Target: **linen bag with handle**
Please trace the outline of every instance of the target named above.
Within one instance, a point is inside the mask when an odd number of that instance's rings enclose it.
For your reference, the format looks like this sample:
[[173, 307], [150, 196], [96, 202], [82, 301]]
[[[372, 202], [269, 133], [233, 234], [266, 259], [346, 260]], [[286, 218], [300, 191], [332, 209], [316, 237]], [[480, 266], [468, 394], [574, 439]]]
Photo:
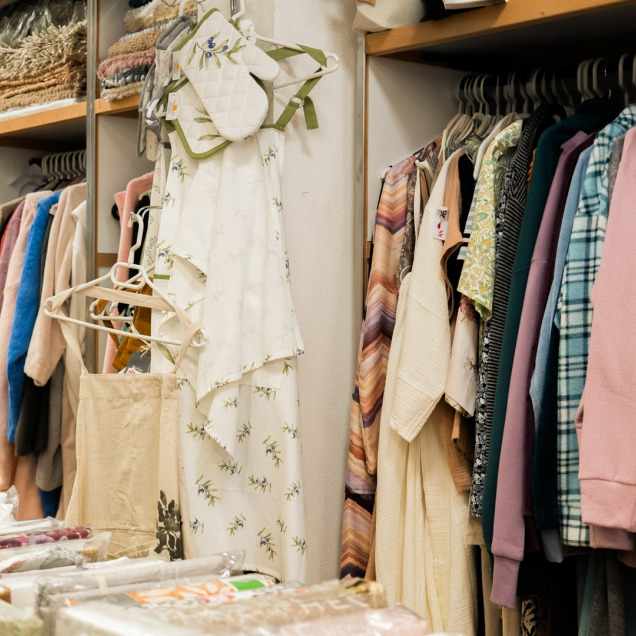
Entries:
[[[175, 559], [183, 557], [179, 492], [180, 459], [177, 370], [201, 325], [192, 324], [184, 311], [178, 310], [179, 317], [187, 328], [180, 354], [170, 374], [89, 374], [84, 364], [74, 326], [64, 321], [59, 321], [70, 351], [81, 361], [80, 391], [76, 433], [77, 469], [74, 485], [66, 516], [66, 524], [87, 524], [96, 532], [112, 532], [107, 557], [141, 557], [156, 553]], [[161, 299], [117, 290], [108, 290], [111, 300], [154, 309], [164, 308]], [[70, 289], [48, 300], [50, 311], [58, 313], [75, 289]]]

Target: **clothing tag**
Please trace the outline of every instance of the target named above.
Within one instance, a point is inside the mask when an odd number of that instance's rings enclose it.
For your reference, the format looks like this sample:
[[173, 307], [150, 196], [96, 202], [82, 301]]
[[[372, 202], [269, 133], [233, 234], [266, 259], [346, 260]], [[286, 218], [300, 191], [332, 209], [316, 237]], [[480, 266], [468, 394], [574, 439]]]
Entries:
[[174, 81], [180, 80], [182, 72], [181, 70], [179, 52], [173, 52], [172, 63], [171, 79]]
[[179, 112], [180, 100], [178, 94], [173, 92], [169, 94], [168, 100], [167, 107], [166, 120], [176, 120], [178, 116]]
[[128, 365], [121, 373], [131, 374], [132, 373], [149, 373], [150, 371], [151, 358], [138, 352], [133, 352], [130, 357]]
[[440, 240], [445, 240], [447, 235], [448, 221], [449, 209], [446, 207], [438, 207], [435, 213], [433, 233], [433, 237]]

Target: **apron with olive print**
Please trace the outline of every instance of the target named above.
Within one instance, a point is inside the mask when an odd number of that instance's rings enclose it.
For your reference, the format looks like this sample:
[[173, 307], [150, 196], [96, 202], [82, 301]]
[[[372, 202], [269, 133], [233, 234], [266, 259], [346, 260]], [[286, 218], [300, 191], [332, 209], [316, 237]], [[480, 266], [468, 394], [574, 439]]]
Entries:
[[[281, 186], [284, 132], [266, 127], [245, 141], [235, 142], [211, 156], [197, 161], [190, 158], [176, 132], [170, 134], [172, 156], [168, 170], [158, 237], [155, 284], [186, 309], [192, 321], [201, 321], [208, 336], [202, 349], [191, 348], [179, 371], [179, 393], [184, 544], [187, 556], [201, 556], [225, 550], [246, 550], [244, 567], [283, 579], [306, 579], [306, 551], [301, 452], [298, 411], [297, 358], [303, 347], [292, 303], [288, 261], [282, 219]], [[183, 336], [179, 322], [172, 314], [165, 314], [153, 326], [154, 335], [178, 339]], [[171, 367], [175, 351], [163, 345], [153, 345], [152, 370], [155, 374]]]

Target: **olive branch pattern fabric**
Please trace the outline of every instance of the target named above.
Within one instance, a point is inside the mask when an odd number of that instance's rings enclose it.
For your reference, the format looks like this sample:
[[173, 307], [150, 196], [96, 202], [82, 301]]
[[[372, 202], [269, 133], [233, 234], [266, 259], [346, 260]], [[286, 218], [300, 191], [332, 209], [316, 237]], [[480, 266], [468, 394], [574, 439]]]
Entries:
[[[203, 348], [190, 348], [178, 372], [182, 484], [183, 547], [186, 558], [224, 551], [245, 549], [244, 568], [288, 580], [306, 580], [306, 547], [297, 366], [297, 357], [304, 350], [292, 302], [289, 258], [285, 244], [281, 180], [284, 151], [284, 132], [265, 128], [248, 140], [234, 143], [206, 159], [195, 161], [185, 152], [178, 133], [169, 133], [173, 156], [168, 166], [157, 245], [155, 284], [184, 308], [192, 320], [202, 322], [207, 335]], [[172, 313], [153, 314], [152, 333], [181, 341], [183, 328]], [[177, 356], [175, 347], [153, 345], [152, 369], [162, 370]]]

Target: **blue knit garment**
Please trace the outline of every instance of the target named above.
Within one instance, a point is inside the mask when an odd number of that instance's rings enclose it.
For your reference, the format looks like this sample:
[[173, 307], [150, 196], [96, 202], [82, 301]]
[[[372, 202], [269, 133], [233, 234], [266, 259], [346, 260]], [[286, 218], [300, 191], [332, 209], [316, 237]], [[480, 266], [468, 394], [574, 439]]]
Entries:
[[9, 390], [8, 429], [7, 434], [10, 442], [14, 443], [16, 429], [19, 417], [24, 383], [24, 370], [26, 358], [40, 304], [40, 280], [41, 254], [51, 208], [58, 203], [61, 193], [57, 193], [39, 202], [35, 218], [29, 232], [26, 248], [22, 273], [18, 289], [7, 355], [7, 375]]

